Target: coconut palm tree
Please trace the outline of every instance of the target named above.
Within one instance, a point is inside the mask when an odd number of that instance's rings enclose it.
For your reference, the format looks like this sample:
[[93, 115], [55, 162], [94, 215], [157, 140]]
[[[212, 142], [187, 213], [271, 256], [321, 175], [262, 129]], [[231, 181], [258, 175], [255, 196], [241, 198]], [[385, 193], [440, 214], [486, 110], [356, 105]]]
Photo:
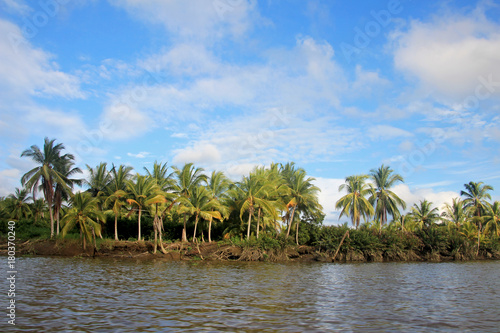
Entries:
[[393, 192], [390, 189], [398, 183], [404, 181], [402, 176], [398, 174], [394, 174], [392, 169], [388, 166], [383, 165], [377, 169], [370, 170], [370, 177], [374, 183], [374, 187], [372, 190], [372, 194], [369, 199], [369, 202], [374, 206], [375, 212], [375, 217], [380, 220], [380, 227], [379, 231], [381, 231], [382, 226], [387, 222], [389, 214], [395, 217], [400, 215], [399, 207], [406, 210], [406, 203]]
[[236, 183], [234, 187], [230, 191], [230, 197], [242, 198], [242, 202], [240, 210], [240, 218], [243, 222], [243, 214], [248, 211], [247, 236], [248, 240], [250, 237], [250, 230], [252, 217], [255, 211], [256, 207], [260, 207], [267, 213], [277, 215], [274, 201], [268, 199], [271, 193], [275, 190], [272, 184], [264, 182], [263, 178], [251, 173], [248, 177], [244, 177], [241, 181]]
[[445, 203], [444, 208], [444, 212], [440, 214], [442, 219], [447, 222], [448, 225], [452, 225], [458, 228], [465, 222], [467, 216], [464, 210], [464, 205], [460, 198], [453, 198], [451, 206], [449, 203]]
[[189, 198], [181, 197], [180, 200], [182, 206], [180, 210], [181, 213], [186, 213], [192, 216], [195, 215], [195, 224], [193, 236], [193, 242], [195, 241], [198, 222], [200, 217], [204, 219], [209, 221], [214, 218], [222, 220], [222, 216], [220, 212], [221, 208], [219, 202], [213, 199], [211, 193], [203, 186], [199, 186], [192, 192]]
[[78, 224], [82, 238], [83, 246], [84, 251], [86, 248], [86, 241], [94, 242], [94, 250], [96, 247], [96, 235], [101, 236], [101, 225], [96, 220], [99, 218], [103, 219], [103, 214], [99, 209], [97, 199], [92, 197], [89, 193], [81, 192], [72, 196], [70, 200], [71, 207], [62, 219], [63, 226], [62, 233], [63, 237]]
[[[209, 178], [207, 180], [205, 187], [209, 192], [211, 197], [211, 200], [215, 200], [219, 205], [218, 209], [224, 219], [229, 216], [229, 212], [228, 207], [224, 203], [228, 200], [227, 192], [231, 185], [231, 181], [226, 177], [222, 171], [213, 171]], [[208, 236], [208, 240], [211, 244], [211, 230], [213, 218], [209, 218]]]
[[64, 185], [56, 181], [55, 183], [54, 198], [54, 213], [56, 220], [56, 234], [59, 235], [60, 225], [60, 212], [62, 205], [63, 201], [68, 200], [72, 193], [71, 191], [75, 185], [79, 186], [83, 184], [84, 180], [80, 179], [72, 178], [75, 174], [82, 173], [81, 169], [77, 167], [74, 167], [74, 156], [70, 154], [66, 154], [61, 156], [59, 160], [54, 167], [65, 179]]
[[54, 217], [52, 208], [54, 195], [54, 189], [55, 183], [59, 184], [63, 187], [67, 187], [65, 178], [55, 167], [61, 157], [61, 152], [65, 149], [63, 144], [61, 143], [54, 145], [55, 139], [50, 140], [46, 137], [44, 141], [43, 152], [38, 146], [34, 145], [22, 152], [21, 157], [29, 157], [38, 165], [23, 175], [21, 181], [26, 188], [33, 191], [33, 199], [35, 200], [37, 187], [40, 184], [43, 190], [45, 200], [49, 209], [50, 222], [51, 226], [51, 238], [54, 238]]
[[343, 215], [350, 216], [353, 226], [358, 229], [361, 217], [366, 222], [374, 213], [374, 208], [366, 197], [371, 193], [370, 185], [366, 183], [368, 176], [366, 175], [356, 175], [352, 176], [346, 177], [345, 184], [341, 184], [338, 189], [340, 191], [346, 190], [348, 193], [338, 200], [335, 205], [336, 209], [342, 209], [338, 219], [340, 219]]
[[107, 197], [105, 201], [105, 206], [107, 207], [111, 206], [111, 209], [114, 214], [115, 218], [114, 232], [116, 241], [119, 241], [118, 234], [118, 230], [117, 226], [118, 220], [118, 216], [120, 215], [121, 209], [126, 203], [126, 199], [127, 193], [126, 194], [127, 182], [131, 177], [132, 167], [128, 166], [120, 165], [117, 169], [114, 165], [110, 171], [111, 179], [109, 183], [105, 189]]
[[34, 222], [37, 223], [40, 218], [44, 218], [46, 211], [46, 205], [43, 199], [37, 199], [30, 205], [31, 207], [32, 214], [34, 218]]
[[22, 189], [16, 188], [14, 194], [10, 194], [6, 199], [4, 203], [5, 210], [9, 213], [10, 218], [19, 221], [22, 217], [26, 218], [33, 213], [30, 208], [29, 200], [30, 202], [32, 198], [29, 195], [27, 189]]
[[[322, 208], [318, 200], [318, 194], [321, 190], [313, 184], [315, 178], [311, 177], [307, 177], [306, 173], [304, 169], [299, 169], [294, 172], [292, 177], [287, 181], [288, 196], [292, 199], [288, 202], [287, 207], [291, 207], [292, 211], [290, 218], [290, 223], [288, 224], [287, 237], [288, 237], [294, 217], [296, 211], [300, 212], [311, 211], [321, 211]], [[295, 236], [297, 245], [299, 245], [298, 238], [300, 216], [298, 216], [296, 224], [296, 234]]]
[[492, 233], [498, 237], [500, 237], [500, 201], [496, 201], [492, 204], [488, 204], [486, 212], [484, 218], [485, 229], [485, 233]]
[[93, 196], [91, 197], [100, 197], [105, 196], [107, 190], [113, 179], [112, 175], [107, 169], [107, 163], [102, 162], [94, 168], [90, 167], [88, 164], [86, 165], [89, 175], [88, 180], [84, 180], [84, 184], [89, 187], [87, 191]]
[[143, 209], [148, 206], [148, 200], [149, 200], [156, 196], [159, 189], [154, 179], [138, 174], [137, 173], [133, 180], [127, 180], [126, 182], [129, 195], [129, 199], [127, 199], [128, 204], [137, 206], [138, 214], [138, 240], [141, 241], [141, 217]]
[[432, 208], [432, 202], [425, 200], [421, 200], [418, 204], [414, 204], [411, 214], [417, 226], [421, 229], [424, 227], [430, 227], [435, 221], [439, 219], [439, 214], [437, 208]]
[[[202, 184], [202, 182], [206, 182], [207, 178], [203, 173], [204, 169], [202, 168], [195, 168], [192, 163], [187, 163], [180, 169], [174, 167], [174, 173], [176, 182], [173, 187], [174, 193], [178, 195], [178, 197], [183, 197], [189, 199], [192, 194], [196, 188]], [[186, 228], [187, 222], [187, 213], [184, 213], [184, 224], [182, 234], [182, 241], [187, 242]]]
[[485, 185], [482, 181], [477, 183], [472, 181], [467, 184], [463, 184], [466, 190], [460, 193], [464, 198], [463, 202], [465, 211], [471, 216], [471, 220], [477, 225], [477, 239], [478, 243], [476, 256], [479, 252], [480, 244], [480, 240], [483, 223], [483, 217], [485, 214], [487, 207], [487, 203], [486, 199], [492, 199], [488, 191], [492, 191], [493, 187], [489, 185]]

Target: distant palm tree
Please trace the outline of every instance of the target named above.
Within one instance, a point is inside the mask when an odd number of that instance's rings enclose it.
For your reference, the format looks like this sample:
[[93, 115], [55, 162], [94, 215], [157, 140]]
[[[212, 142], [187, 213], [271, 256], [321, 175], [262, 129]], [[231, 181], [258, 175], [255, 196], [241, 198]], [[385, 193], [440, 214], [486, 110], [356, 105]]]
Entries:
[[488, 204], [487, 210], [484, 217], [485, 229], [485, 233], [492, 233], [498, 237], [500, 237], [500, 201], [496, 201], [492, 204]]
[[63, 226], [62, 233], [63, 237], [72, 229], [77, 225], [79, 226], [83, 244], [83, 248], [86, 249], [86, 241], [94, 241], [94, 248], [96, 248], [96, 235], [101, 236], [101, 225], [96, 220], [99, 218], [103, 218], [103, 214], [99, 209], [97, 200], [89, 195], [91, 194], [85, 192], [81, 192], [72, 196], [70, 200], [71, 207], [62, 219]]
[[133, 179], [126, 181], [129, 197], [126, 201], [131, 205], [136, 205], [138, 210], [138, 240], [141, 241], [141, 217], [143, 209], [149, 205], [147, 201], [155, 197], [157, 193], [158, 187], [155, 181], [151, 178], [138, 174]]
[[444, 211], [441, 215], [442, 219], [446, 221], [447, 223], [452, 225], [458, 228], [466, 221], [467, 216], [464, 210], [464, 205], [460, 198], [453, 198], [451, 206], [449, 203], [445, 203], [444, 207]]
[[230, 191], [230, 195], [233, 197], [238, 197], [242, 199], [242, 202], [240, 210], [240, 218], [243, 222], [243, 216], [245, 212], [248, 212], [247, 234], [247, 239], [250, 239], [250, 230], [252, 217], [255, 211], [256, 207], [261, 207], [266, 212], [270, 214], [276, 214], [276, 208], [273, 201], [268, 199], [270, 196], [269, 194], [274, 191], [274, 187], [271, 184], [263, 182], [263, 178], [251, 173], [248, 177], [245, 176], [241, 181], [236, 183], [236, 185]]
[[375, 207], [375, 217], [380, 220], [380, 232], [382, 227], [388, 221], [388, 215], [395, 217], [400, 215], [399, 207], [406, 210], [406, 203], [393, 192], [390, 189], [398, 182], [402, 182], [404, 181], [402, 176], [398, 174], [394, 174], [392, 169], [388, 166], [383, 165], [377, 169], [370, 170], [370, 176], [374, 183], [374, 187], [369, 201]]
[[[192, 163], [186, 163], [181, 170], [175, 167], [173, 168], [176, 179], [176, 182], [173, 187], [174, 191], [179, 197], [183, 197], [189, 199], [192, 194], [196, 188], [202, 184], [202, 182], [206, 182], [207, 178], [203, 173], [204, 169], [202, 168], [195, 168]], [[187, 242], [186, 228], [187, 224], [187, 213], [184, 213], [184, 224], [182, 234], [182, 241]]]
[[489, 185], [485, 185], [482, 181], [477, 183], [472, 181], [467, 184], [463, 184], [466, 190], [460, 193], [465, 199], [463, 200], [465, 211], [472, 216], [471, 220], [477, 225], [477, 241], [478, 243], [476, 256], [479, 252], [480, 244], [480, 240], [483, 222], [483, 217], [485, 214], [487, 207], [487, 203], [486, 199], [492, 199], [488, 191], [492, 191], [493, 187]]
[[424, 227], [430, 227], [435, 221], [439, 219], [439, 214], [437, 208], [432, 208], [432, 202], [425, 200], [421, 200], [418, 205], [416, 203], [412, 208], [412, 212], [411, 214], [415, 222], [420, 229]]
[[54, 168], [64, 177], [65, 183], [55, 182], [54, 200], [54, 214], [56, 218], [56, 234], [59, 235], [60, 226], [60, 212], [62, 205], [63, 201], [68, 200], [72, 194], [72, 190], [75, 185], [79, 186], [83, 184], [84, 180], [83, 179], [69, 178], [74, 176], [75, 174], [82, 173], [81, 169], [77, 167], [74, 167], [74, 156], [71, 154], [66, 154], [61, 156], [59, 160], [55, 165]]
[[43, 199], [36, 199], [31, 205], [31, 210], [34, 218], [34, 222], [38, 222], [39, 219], [44, 217], [47, 208], [45, 203]]
[[[304, 212], [321, 210], [322, 208], [318, 200], [318, 194], [321, 190], [313, 184], [315, 178], [311, 177], [307, 177], [306, 173], [304, 169], [297, 169], [294, 173], [291, 179], [286, 183], [289, 190], [289, 196], [291, 199], [287, 205], [292, 207], [291, 222], [293, 222], [293, 216], [295, 215], [295, 211]], [[295, 237], [297, 246], [299, 245], [298, 236], [300, 219], [300, 215], [296, 223], [296, 233]], [[287, 234], [288, 235], [291, 225], [290, 222]]]
[[4, 207], [9, 214], [11, 219], [19, 221], [22, 217], [26, 218], [33, 213], [30, 208], [29, 202], [32, 198], [28, 195], [28, 191], [26, 189], [22, 189], [16, 188], [14, 194], [10, 194], [6, 199], [4, 203]]
[[55, 139], [51, 140], [45, 137], [43, 152], [38, 146], [34, 145], [24, 151], [21, 155], [21, 157], [29, 157], [38, 164], [38, 166], [24, 174], [21, 180], [23, 185], [28, 189], [33, 190], [33, 198], [35, 201], [36, 195], [36, 191], [40, 182], [44, 194], [45, 200], [49, 209], [49, 213], [51, 225], [51, 238], [54, 238], [54, 217], [52, 208], [54, 196], [54, 187], [56, 183], [67, 188], [66, 179], [55, 167], [61, 157], [61, 153], [65, 146], [61, 143], [54, 145]]
[[190, 215], [195, 216], [195, 224], [193, 236], [193, 242], [195, 241], [198, 222], [200, 217], [206, 220], [210, 220], [214, 218], [222, 220], [222, 216], [220, 212], [220, 203], [212, 198], [211, 193], [204, 186], [199, 186], [192, 192], [189, 198], [181, 197], [180, 200], [182, 206], [180, 210], [181, 213], [187, 213]]
[[[224, 204], [228, 198], [227, 192], [231, 185], [231, 181], [225, 176], [223, 172], [219, 171], [213, 171], [211, 175], [207, 180], [205, 188], [210, 192], [211, 200], [215, 200], [219, 205], [218, 210], [221, 214], [223, 218], [227, 218], [229, 216], [229, 212], [228, 207]], [[210, 243], [212, 242], [211, 237], [211, 230], [213, 218], [209, 218], [208, 240]]]
[[115, 223], [114, 228], [115, 232], [115, 240], [118, 241], [118, 230], [117, 225], [122, 206], [126, 205], [126, 197], [127, 195], [126, 190], [127, 186], [126, 183], [131, 177], [132, 167], [128, 166], [121, 165], [117, 168], [113, 165], [112, 169], [110, 170], [111, 180], [106, 188], [106, 195], [107, 197], [104, 204], [107, 207], [111, 206], [115, 217]]
[[339, 218], [340, 219], [343, 215], [350, 216], [353, 226], [358, 229], [361, 217], [366, 222], [370, 216], [374, 215], [374, 209], [366, 197], [371, 193], [370, 187], [366, 182], [368, 175], [353, 175], [355, 176], [350, 176], [345, 179], [345, 184], [341, 184], [338, 189], [340, 191], [346, 190], [347, 194], [341, 198], [336, 203], [336, 209], [342, 209]]

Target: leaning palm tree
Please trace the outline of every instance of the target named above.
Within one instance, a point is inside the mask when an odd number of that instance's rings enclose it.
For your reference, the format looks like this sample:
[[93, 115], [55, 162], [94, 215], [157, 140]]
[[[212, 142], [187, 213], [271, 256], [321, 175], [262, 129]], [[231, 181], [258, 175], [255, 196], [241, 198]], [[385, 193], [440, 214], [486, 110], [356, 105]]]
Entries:
[[96, 235], [101, 236], [101, 225], [95, 220], [99, 218], [103, 218], [103, 213], [99, 210], [97, 200], [91, 197], [89, 193], [81, 192], [83, 193], [78, 193], [72, 196], [70, 200], [71, 207], [62, 220], [63, 226], [62, 233], [63, 237], [72, 229], [77, 225], [78, 225], [82, 239], [84, 251], [86, 248], [86, 241], [94, 242], [94, 250], [96, 247]]
[[351, 221], [354, 227], [358, 229], [362, 217], [365, 222], [374, 214], [374, 209], [366, 197], [371, 193], [370, 185], [366, 183], [368, 176], [366, 175], [355, 175], [353, 176], [346, 177], [345, 184], [341, 184], [338, 189], [340, 191], [346, 190], [348, 193], [338, 200], [335, 205], [336, 209], [342, 209], [340, 214], [339, 219], [344, 215], [351, 217]]
[[500, 237], [500, 201], [496, 201], [492, 204], [488, 204], [488, 205], [484, 218], [485, 229], [485, 233], [491, 233], [497, 236], [498, 237]]
[[476, 255], [479, 254], [480, 240], [483, 223], [483, 217], [485, 214], [487, 207], [487, 203], [486, 199], [492, 199], [488, 191], [492, 191], [493, 187], [489, 185], [485, 185], [482, 181], [477, 183], [472, 181], [467, 184], [463, 184], [466, 190], [460, 193], [464, 198], [463, 202], [465, 210], [472, 217], [471, 221], [477, 225], [477, 242], [478, 242]]
[[[175, 167], [173, 167], [176, 181], [173, 187], [173, 191], [178, 197], [182, 197], [188, 199], [192, 194], [196, 188], [202, 184], [202, 182], [206, 182], [207, 177], [203, 174], [204, 168], [195, 168], [192, 163], [188, 163], [183, 166], [182, 170]], [[186, 228], [187, 224], [187, 213], [184, 213], [184, 224], [182, 234], [182, 241], [187, 242]]]
[[429, 227], [433, 225], [439, 218], [438, 208], [432, 208], [432, 202], [425, 200], [421, 200], [418, 204], [414, 204], [411, 214], [415, 222], [419, 229], [421, 229], [424, 227]]
[[199, 186], [192, 192], [189, 198], [181, 197], [180, 201], [182, 205], [180, 209], [180, 213], [186, 213], [192, 216], [195, 215], [195, 224], [193, 236], [193, 242], [195, 242], [196, 236], [197, 227], [200, 217], [205, 220], [209, 221], [214, 218], [221, 220], [223, 218], [220, 211], [221, 210], [220, 203], [212, 198], [211, 193], [204, 186]]
[[375, 216], [380, 222], [380, 232], [382, 227], [388, 221], [388, 215], [395, 217], [400, 215], [399, 207], [406, 210], [406, 203], [393, 192], [390, 189], [398, 182], [402, 182], [404, 181], [402, 176], [398, 174], [394, 174], [392, 169], [388, 166], [383, 165], [377, 169], [370, 170], [370, 177], [374, 183], [374, 187], [372, 190], [372, 194], [369, 199], [369, 202], [374, 206], [375, 212]]
[[22, 217], [26, 218], [33, 213], [30, 208], [29, 202], [32, 198], [29, 195], [27, 189], [22, 189], [16, 188], [14, 194], [10, 194], [6, 199], [4, 203], [4, 208], [9, 214], [11, 219], [19, 221]]
[[51, 140], [45, 137], [43, 152], [38, 146], [34, 145], [24, 151], [21, 155], [21, 157], [29, 157], [38, 165], [23, 175], [21, 180], [23, 185], [28, 189], [33, 190], [33, 198], [35, 201], [36, 195], [36, 191], [40, 183], [43, 190], [45, 200], [49, 209], [49, 213], [51, 230], [51, 238], [54, 238], [54, 217], [52, 208], [54, 195], [54, 189], [55, 183], [59, 184], [63, 187], [67, 187], [65, 178], [60, 172], [55, 169], [55, 165], [59, 162], [64, 145], [61, 143], [54, 145], [55, 139]]

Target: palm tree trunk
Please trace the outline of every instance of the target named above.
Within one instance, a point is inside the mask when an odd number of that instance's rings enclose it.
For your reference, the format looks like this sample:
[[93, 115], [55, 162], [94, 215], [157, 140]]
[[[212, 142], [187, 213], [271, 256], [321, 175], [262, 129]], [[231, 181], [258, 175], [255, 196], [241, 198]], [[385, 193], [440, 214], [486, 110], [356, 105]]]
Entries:
[[53, 205], [49, 204], [49, 212], [51, 224], [51, 238], [54, 238], [54, 219], [53, 215], [52, 206]]
[[298, 237], [299, 227], [300, 219], [300, 215], [299, 218], [296, 224], [296, 244], [299, 245]]
[[154, 222], [153, 220], [154, 234], [154, 243], [153, 254], [156, 254], [157, 249], [158, 231], [157, 219], [157, 215], [155, 213]]
[[188, 214], [184, 213], [184, 224], [182, 232], [182, 240], [183, 242], [187, 242], [188, 241], [187, 238], [186, 229], [187, 219], [187, 215]]
[[247, 239], [249, 239], [250, 235], [251, 220], [252, 214], [253, 213], [252, 209], [249, 209], [249, 216], [248, 220], [247, 233]]
[[209, 243], [213, 242], [211, 240], [211, 227], [213, 218], [211, 216], [209, 222], [208, 238]]
[[140, 206], [139, 208], [138, 223], [138, 241], [142, 240], [141, 239], [141, 215], [142, 211]]
[[56, 215], [56, 235], [59, 235], [60, 231], [60, 217], [59, 210], [57, 207], [55, 212], [54, 212]]
[[261, 213], [261, 209], [260, 207], [258, 213], [257, 227], [256, 236], [258, 240], [259, 237], [260, 221]]
[[115, 241], [116, 241], [120, 240], [118, 239], [117, 224], [117, 214], [115, 214], [115, 223], [114, 227], [115, 231]]
[[294, 214], [296, 206], [294, 204], [292, 211], [292, 213], [289, 220], [288, 225], [286, 237], [287, 238], [289, 237], [291, 226], [293, 222]]
[[481, 224], [479, 221], [478, 226], [479, 226], [478, 229], [478, 243], [477, 247], [476, 258], [479, 254], [480, 244], [480, 238], [481, 228]]
[[196, 233], [198, 221], [198, 214], [196, 214], [195, 224], [193, 238], [193, 242], [195, 242]]

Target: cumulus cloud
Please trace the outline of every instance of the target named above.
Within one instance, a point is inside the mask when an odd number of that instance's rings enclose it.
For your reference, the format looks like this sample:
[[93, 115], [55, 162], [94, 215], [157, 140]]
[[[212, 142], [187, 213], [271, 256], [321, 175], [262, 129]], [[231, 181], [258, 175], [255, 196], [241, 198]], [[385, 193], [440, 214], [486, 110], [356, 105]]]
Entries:
[[103, 126], [102, 134], [104, 138], [111, 140], [124, 140], [140, 136], [149, 131], [154, 125], [153, 121], [151, 119], [146, 113], [139, 110], [135, 107], [125, 103], [117, 102], [110, 106], [106, 107], [102, 116], [102, 122], [109, 125], [104, 127]]
[[192, 163], [205, 165], [219, 162], [221, 158], [219, 150], [212, 144], [200, 142], [192, 146], [182, 149], [174, 150], [174, 155], [173, 162], [178, 164], [185, 163]]
[[147, 152], [142, 152], [135, 154], [129, 152], [128, 154], [127, 152], [127, 156], [133, 157], [141, 159], [145, 158], [151, 155], [151, 153]]
[[498, 64], [498, 54], [500, 54], [500, 26], [487, 19], [483, 8], [477, 8], [472, 14], [465, 16], [453, 13], [441, 13], [428, 22], [412, 20], [407, 31], [399, 31], [393, 35], [394, 49], [394, 61], [396, 68], [418, 79], [426, 91], [439, 97], [445, 97], [455, 101], [462, 101], [468, 96], [473, 96], [477, 93], [484, 96], [493, 94], [500, 97], [500, 89], [491, 86], [479, 88], [482, 84], [481, 80], [497, 82], [500, 78], [500, 68]]

